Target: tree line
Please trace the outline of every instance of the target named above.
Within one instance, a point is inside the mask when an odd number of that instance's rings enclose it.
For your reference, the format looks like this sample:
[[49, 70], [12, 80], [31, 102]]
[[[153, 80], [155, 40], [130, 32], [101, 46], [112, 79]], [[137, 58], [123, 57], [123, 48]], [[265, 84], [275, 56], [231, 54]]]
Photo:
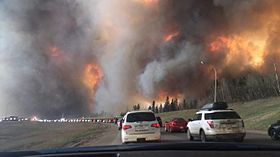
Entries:
[[[222, 78], [218, 80], [217, 100], [219, 101], [234, 102], [241, 102], [259, 99], [271, 97], [275, 96], [279, 96], [279, 90], [277, 87], [277, 81], [275, 78], [274, 74], [266, 74], [266, 75], [255, 72], [250, 72], [245, 75], [241, 76], [242, 77], [227, 79], [229, 78]], [[214, 87], [213, 85], [209, 88], [208, 101], [214, 100], [213, 99], [213, 92]]]
[[[154, 101], [151, 103], [153, 104], [148, 107], [148, 110], [150, 110], [156, 113], [168, 112], [172, 111], [176, 111], [189, 109], [193, 109], [197, 108], [197, 101], [196, 99], [192, 99], [186, 100], [185, 98], [180, 104], [177, 98], [171, 99], [167, 96], [165, 101], [164, 104], [156, 104], [156, 102]], [[140, 104], [136, 104], [138, 105], [133, 105], [133, 110], [140, 110]]]

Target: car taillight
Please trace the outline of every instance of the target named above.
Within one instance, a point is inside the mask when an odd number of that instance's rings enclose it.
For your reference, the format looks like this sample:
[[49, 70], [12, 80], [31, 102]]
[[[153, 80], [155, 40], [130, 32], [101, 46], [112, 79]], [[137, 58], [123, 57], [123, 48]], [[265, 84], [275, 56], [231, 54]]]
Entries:
[[211, 121], [207, 121], [208, 125], [212, 128], [214, 128], [214, 121], [210, 120]]
[[160, 128], [160, 124], [158, 123], [155, 123], [151, 124], [151, 127]]
[[130, 125], [124, 125], [122, 126], [123, 130], [126, 130], [132, 128], [132, 126]]

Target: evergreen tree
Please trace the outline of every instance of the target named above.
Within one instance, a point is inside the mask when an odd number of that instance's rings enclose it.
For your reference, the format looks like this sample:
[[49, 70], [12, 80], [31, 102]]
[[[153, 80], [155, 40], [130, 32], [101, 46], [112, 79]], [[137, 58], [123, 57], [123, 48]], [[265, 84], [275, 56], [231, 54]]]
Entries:
[[155, 101], [153, 101], [152, 104], [152, 111], [155, 112]]
[[183, 108], [184, 110], [188, 109], [187, 106], [186, 100], [184, 98], [183, 103]]
[[176, 98], [174, 102], [174, 110], [175, 108], [174, 112], [175, 111], [179, 110], [178, 99]]
[[159, 109], [159, 113], [162, 113], [163, 112], [163, 108], [161, 103]]
[[133, 105], [133, 109], [134, 111], [137, 110], [137, 106], [135, 105]]
[[170, 111], [176, 111], [176, 107], [175, 102], [172, 98], [170, 106]]
[[169, 112], [170, 106], [169, 108], [170, 102], [168, 95], [164, 104], [163, 111], [164, 112]]
[[155, 113], [159, 113], [159, 110], [157, 105], [155, 108]]

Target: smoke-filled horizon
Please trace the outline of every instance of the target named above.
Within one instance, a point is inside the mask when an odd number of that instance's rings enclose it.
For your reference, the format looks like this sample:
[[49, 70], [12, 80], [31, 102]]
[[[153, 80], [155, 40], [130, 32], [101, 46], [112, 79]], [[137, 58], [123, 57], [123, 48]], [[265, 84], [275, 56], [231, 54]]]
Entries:
[[[168, 96], [190, 98], [203, 98], [208, 96], [207, 90], [213, 81], [212, 66], [217, 69], [219, 78], [232, 78], [240, 76], [250, 70], [254, 70], [262, 73], [270, 71], [272, 62], [276, 62], [280, 52], [280, 48], [278, 43], [280, 34], [280, 2], [276, 0], [252, 0], [248, 1], [240, 0], [229, 1], [225, 0], [184, 0], [180, 1], [170, 0], [99, 0], [78, 1], [70, 0], [0, 0], [0, 115], [8, 115], [12, 114], [25, 115], [55, 116], [66, 115], [80, 116], [103, 111], [113, 113], [118, 113], [126, 110], [128, 106], [153, 100], [161, 100]], [[201, 60], [206, 61], [205, 65], [200, 64]]]

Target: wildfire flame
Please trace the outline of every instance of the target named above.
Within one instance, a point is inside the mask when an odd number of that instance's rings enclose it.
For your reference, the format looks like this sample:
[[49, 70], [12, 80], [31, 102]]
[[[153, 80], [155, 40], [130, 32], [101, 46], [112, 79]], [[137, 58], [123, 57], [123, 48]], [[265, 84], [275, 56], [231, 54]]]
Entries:
[[170, 33], [164, 36], [163, 40], [166, 42], [170, 41], [171, 40], [175, 37], [179, 35], [179, 32], [174, 32]]
[[98, 84], [102, 78], [103, 75], [102, 74], [100, 67], [96, 64], [87, 64], [84, 71], [83, 82], [86, 86], [87, 88], [92, 89], [96, 89], [96, 88]]
[[226, 53], [226, 63], [229, 64], [233, 63], [239, 60], [241, 56], [246, 58], [241, 58], [246, 61], [247, 64], [255, 68], [257, 68], [264, 64], [265, 50], [265, 40], [257, 39], [235, 35], [231, 36], [220, 36], [218, 37], [208, 45], [211, 52], [222, 53]]
[[135, 1], [142, 4], [146, 6], [153, 6], [157, 4], [158, 4], [159, 0], [133, 0]]
[[183, 98], [183, 95], [178, 92], [173, 92], [175, 93], [168, 92], [164, 90], [160, 90], [157, 96], [155, 101], [158, 103], [164, 104], [164, 101], [165, 103], [167, 97], [171, 98], [170, 99], [171, 102], [171, 99], [178, 99], [178, 100]]
[[151, 6], [156, 4], [160, 1], [158, 0], [143, 0], [144, 4], [148, 6]]

